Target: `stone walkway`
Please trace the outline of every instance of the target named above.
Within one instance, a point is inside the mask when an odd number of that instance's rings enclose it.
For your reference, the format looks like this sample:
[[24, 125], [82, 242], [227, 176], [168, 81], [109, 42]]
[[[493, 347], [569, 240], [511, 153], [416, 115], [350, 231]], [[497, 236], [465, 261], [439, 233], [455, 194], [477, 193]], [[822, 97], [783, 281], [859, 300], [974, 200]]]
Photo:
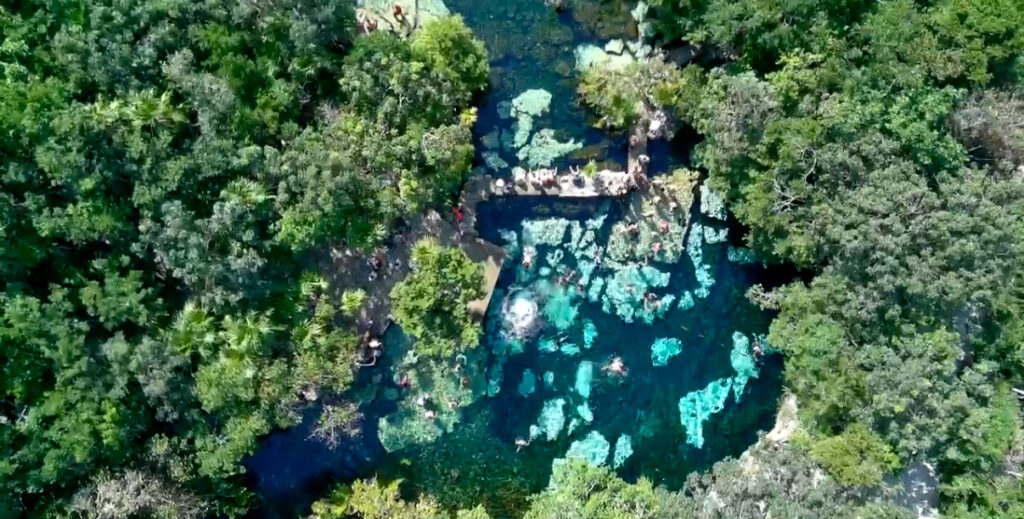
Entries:
[[[514, 196], [550, 196], [568, 198], [619, 197], [646, 186], [646, 162], [640, 159], [646, 152], [646, 133], [635, 129], [629, 152], [629, 167], [634, 168], [633, 173], [605, 170], [584, 176], [576, 170], [560, 173], [553, 169], [528, 171], [518, 169], [516, 181], [498, 179], [485, 175], [475, 175], [466, 182], [460, 195], [459, 207], [462, 212], [462, 223], [457, 223], [454, 213], [442, 214], [430, 209], [409, 223], [369, 256], [362, 251], [343, 246], [333, 248], [328, 257], [320, 258], [321, 269], [336, 289], [338, 299], [345, 290], [363, 289], [368, 296], [357, 318], [360, 332], [368, 331], [373, 335], [382, 335], [392, 321], [390, 294], [392, 288], [408, 274], [412, 246], [422, 238], [434, 239], [443, 246], [457, 247], [472, 260], [484, 266], [484, 297], [469, 304], [470, 312], [481, 320], [486, 312], [505, 258], [503, 248], [481, 239], [477, 230], [476, 208], [478, 204], [495, 197]], [[373, 262], [375, 256], [379, 265], [375, 268]]]
[[624, 196], [636, 187], [635, 182], [637, 177], [633, 177], [621, 171], [604, 170], [588, 175], [573, 170], [568, 172], [560, 173], [553, 169], [541, 169], [529, 171], [517, 169], [512, 180], [498, 179], [485, 175], [477, 175], [467, 182], [463, 197], [463, 204], [467, 207], [471, 204], [494, 197], [513, 196], [549, 196], [565, 198], [589, 198], [615, 196]]

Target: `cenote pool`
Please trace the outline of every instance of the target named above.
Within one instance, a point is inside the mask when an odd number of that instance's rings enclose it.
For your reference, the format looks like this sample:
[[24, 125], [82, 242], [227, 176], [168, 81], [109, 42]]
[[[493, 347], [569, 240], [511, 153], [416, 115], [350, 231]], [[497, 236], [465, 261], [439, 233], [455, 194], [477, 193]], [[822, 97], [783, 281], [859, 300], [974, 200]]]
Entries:
[[[311, 408], [301, 426], [271, 435], [247, 464], [252, 485], [264, 499], [259, 517], [296, 517], [335, 483], [373, 476], [404, 479], [406, 492], [427, 492], [452, 509], [483, 503], [493, 518], [517, 518], [528, 496], [546, 487], [552, 465], [569, 456], [607, 465], [629, 481], [643, 476], [670, 488], [679, 488], [691, 471], [704, 470], [723, 457], [740, 455], [772, 423], [781, 389], [781, 359], [768, 350], [757, 356], [772, 316], [752, 305], [743, 294], [756, 282], [770, 288], [787, 281], [789, 274], [766, 270], [740, 246], [742, 231], [706, 189], [692, 189], [695, 199], [661, 223], [662, 238], [629, 226], [647, 208], [624, 199], [563, 200], [543, 197], [496, 198], [477, 206], [477, 230], [482, 238], [506, 248], [507, 257], [485, 320], [480, 346], [457, 359], [431, 364], [410, 357], [408, 340], [396, 325], [385, 336], [385, 356], [376, 367], [360, 372], [355, 389], [339, 397], [364, 402], [361, 433], [333, 449], [309, 437], [319, 411]], [[493, 60], [491, 88], [482, 101], [476, 130], [481, 170], [488, 151], [514, 166], [517, 156], [491, 141], [509, 129], [507, 103], [525, 90], [543, 89], [551, 94], [550, 109], [534, 124], [554, 130], [559, 139], [579, 141], [579, 149], [551, 165], [558, 166], [594, 161], [624, 162], [626, 138], [593, 130], [575, 97], [574, 51], [579, 44], [637, 37], [629, 3], [584, 1], [558, 14], [538, 0], [495, 2], [449, 0], [448, 7], [462, 16], [486, 44]], [[652, 170], [664, 174], [674, 163], [685, 164], [693, 140], [685, 137], [651, 148]]]

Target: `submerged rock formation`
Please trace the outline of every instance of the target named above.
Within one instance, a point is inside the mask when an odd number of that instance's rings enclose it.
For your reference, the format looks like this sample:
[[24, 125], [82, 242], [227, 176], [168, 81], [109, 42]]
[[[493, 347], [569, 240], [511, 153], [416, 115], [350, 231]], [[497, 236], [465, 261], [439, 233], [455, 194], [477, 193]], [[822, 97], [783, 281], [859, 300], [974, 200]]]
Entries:
[[693, 191], [697, 184], [698, 173], [680, 168], [667, 177], [659, 177], [652, 180], [649, 189], [632, 194], [629, 199], [625, 217], [613, 226], [608, 248], [609, 261], [621, 264], [648, 260], [666, 263], [678, 262], [685, 248], [684, 237], [689, 226], [691, 209], [694, 200]]

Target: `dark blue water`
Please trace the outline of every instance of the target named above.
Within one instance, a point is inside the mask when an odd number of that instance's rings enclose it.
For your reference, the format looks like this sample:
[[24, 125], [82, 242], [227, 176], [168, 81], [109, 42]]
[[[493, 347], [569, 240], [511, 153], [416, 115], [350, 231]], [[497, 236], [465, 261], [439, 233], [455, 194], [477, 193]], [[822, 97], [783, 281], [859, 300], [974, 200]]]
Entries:
[[[529, 343], [524, 353], [509, 357], [504, 367], [505, 377], [497, 397], [484, 396], [463, 411], [462, 423], [452, 433], [431, 444], [414, 446], [391, 455], [384, 452], [376, 438], [376, 420], [394, 410], [394, 403], [382, 396], [392, 377], [384, 365], [372, 373], [386, 373], [384, 384], [373, 384], [371, 372], [363, 373], [359, 385], [346, 398], [366, 399], [363, 434], [333, 449], [307, 437], [316, 413], [312, 410], [302, 426], [272, 435], [249, 464], [255, 483], [267, 500], [264, 516], [293, 517], [333, 483], [374, 475], [405, 479], [407, 491], [429, 493], [451, 508], [464, 508], [482, 501], [494, 517], [518, 517], [529, 495], [546, 487], [553, 459], [563, 457], [571, 442], [596, 429], [612, 444], [620, 434], [631, 434], [635, 454], [616, 472], [628, 480], [643, 476], [670, 488], [679, 488], [691, 471], [708, 469], [715, 461], [740, 454], [756, 440], [757, 432], [771, 428], [781, 387], [781, 358], [767, 357], [760, 366], [760, 377], [749, 382], [738, 404], [731, 395], [723, 412], [713, 415], [704, 425], [705, 445], [699, 449], [687, 444], [678, 409], [679, 398], [712, 382], [735, 374], [729, 360], [732, 333], [737, 330], [750, 336], [766, 332], [771, 316], [750, 305], [743, 293], [756, 282], [771, 287], [786, 279], [757, 265], [740, 266], [727, 261], [726, 244], [704, 245], [704, 262], [710, 265], [717, 280], [709, 296], [688, 310], [675, 309], [651, 325], [640, 322], [629, 324], [601, 310], [600, 304], [582, 302], [576, 324], [565, 334], [579, 341], [583, 319], [592, 320], [599, 332], [595, 345], [576, 356], [539, 352], [535, 341]], [[612, 200], [566, 201], [548, 198], [505, 198], [478, 206], [478, 230], [485, 239], [502, 244], [499, 229], [521, 231], [522, 221], [556, 216], [582, 222], [600, 214], [609, 214], [597, 241], [607, 241], [607, 229], [620, 217], [622, 201]], [[516, 447], [515, 440], [527, 436], [546, 398], [565, 397], [567, 417], [580, 398], [571, 391], [578, 362], [587, 359], [595, 363], [595, 378], [589, 402], [595, 422], [580, 426], [571, 437], [564, 433], [554, 442], [535, 441], [525, 448]], [[679, 263], [653, 265], [672, 275], [669, 285], [658, 293], [679, 293], [696, 288], [693, 267], [685, 254]], [[650, 344], [660, 337], [680, 338], [684, 351], [663, 367], [652, 367]], [[525, 368], [539, 376], [549, 370], [556, 374], [555, 388], [548, 389], [538, 380], [538, 391], [526, 399], [516, 391]], [[500, 293], [514, 287], [516, 263], [508, 262], [498, 281], [499, 295], [491, 305], [500, 304]], [[628, 370], [626, 377], [610, 376], [599, 371], [612, 357], [620, 357]], [[492, 337], [485, 337], [479, 348], [491, 348]], [[394, 327], [388, 334], [402, 333]]]
[[[671, 488], [678, 488], [691, 471], [704, 469], [723, 457], [739, 454], [756, 439], [757, 432], [771, 427], [780, 390], [781, 359], [769, 357], [761, 367], [761, 377], [750, 381], [738, 405], [731, 397], [724, 410], [704, 423], [705, 446], [699, 450], [685, 443], [685, 431], [679, 421], [678, 398], [733, 373], [729, 360], [732, 332], [739, 330], [749, 335], [765, 332], [771, 317], [751, 306], [742, 295], [751, 284], [759, 282], [771, 288], [789, 277], [757, 266], [737, 266], [727, 261], [724, 244], [704, 247], [704, 259], [718, 279], [709, 297], [687, 311], [674, 310], [653, 325], [627, 324], [590, 303], [581, 304], [579, 321], [570, 333], [579, 336], [583, 318], [592, 319], [600, 333], [595, 347], [576, 357], [538, 352], [536, 342], [530, 343], [525, 353], [508, 358], [501, 392], [494, 398], [483, 397], [463, 411], [462, 424], [436, 442], [388, 455], [377, 440], [377, 419], [395, 410], [395, 403], [383, 395], [393, 377], [386, 364], [361, 372], [355, 389], [339, 398], [363, 401], [363, 432], [332, 449], [308, 436], [320, 410], [311, 408], [301, 426], [269, 435], [259, 452], [246, 463], [250, 484], [262, 500], [255, 517], [299, 517], [307, 514], [310, 501], [324, 495], [335, 483], [373, 476], [406, 479], [406, 492], [427, 492], [451, 508], [468, 507], [483, 501], [494, 518], [519, 517], [529, 496], [547, 485], [552, 459], [564, 456], [570, 442], [595, 429], [612, 443], [622, 433], [632, 434], [634, 454], [617, 472], [629, 480], [643, 475]], [[496, 126], [507, 127], [510, 121], [498, 118], [498, 105], [529, 89], [542, 88], [553, 94], [550, 112], [535, 121], [535, 128], [555, 128], [560, 141], [575, 138], [587, 147], [555, 165], [580, 164], [593, 160], [612, 168], [625, 162], [626, 137], [592, 129], [592, 117], [577, 101], [574, 49], [580, 44], [636, 36], [628, 11], [636, 4], [611, 0], [576, 0], [574, 9], [556, 13], [540, 0], [509, 0], [502, 2], [450, 0], [448, 6], [462, 17], [487, 46], [492, 59], [491, 90], [481, 99], [476, 133], [478, 138]], [[606, 230], [619, 217], [621, 202], [610, 200], [574, 201], [538, 198], [497, 200], [478, 207], [478, 230], [484, 238], [502, 244], [499, 229], [519, 230], [524, 220], [556, 216], [582, 221], [607, 211]], [[514, 441], [527, 433], [545, 399], [568, 393], [578, 363], [584, 358], [594, 361], [597, 370], [589, 402], [595, 422], [553, 442], [536, 441], [522, 449]], [[671, 143], [655, 143], [651, 149], [653, 172], [666, 171], [675, 163], [685, 164], [696, 137], [688, 132]], [[651, 367], [650, 345], [658, 337], [677, 337], [684, 343], [683, 352], [664, 367]], [[695, 287], [693, 268], [686, 256], [678, 264], [658, 266], [671, 274], [671, 284], [660, 292], [677, 294]], [[523, 370], [529, 368], [539, 376], [547, 369], [557, 373], [556, 389], [546, 390], [538, 380], [538, 392], [526, 399], [516, 392]], [[626, 377], [603, 376], [599, 370], [613, 356], [621, 357], [629, 371]], [[514, 282], [514, 265], [504, 269], [497, 288], [507, 290]], [[385, 382], [373, 383], [376, 374]]]
[[[685, 443], [686, 433], [679, 420], [678, 400], [688, 392], [704, 388], [708, 383], [735, 374], [729, 360], [734, 330], [750, 335], [765, 333], [772, 317], [749, 303], [743, 293], [756, 281], [772, 287], [774, 275], [758, 265], [740, 266], [728, 262], [725, 243], [704, 247], [705, 263], [710, 264], [717, 280], [708, 299], [698, 299], [694, 309], [672, 311], [651, 326], [640, 322], [629, 324], [602, 311], [599, 304], [583, 302], [576, 326], [565, 334], [579, 341], [583, 319], [591, 319], [600, 333], [594, 347], [574, 356], [539, 351], [536, 342], [529, 343], [524, 354], [509, 356], [501, 391], [494, 399], [485, 397], [466, 413], [473, 432], [445, 440], [445, 467], [472, 466], [482, 457], [505, 460], [513, 474], [478, 482], [467, 481], [459, 471], [453, 476], [443, 470], [428, 470], [421, 466], [439, 462], [430, 445], [410, 450], [409, 463], [398, 472], [414, 487], [437, 496], [452, 507], [469, 505], [465, 498], [482, 499], [496, 517], [514, 517], [523, 496], [513, 495], [515, 489], [541, 490], [546, 484], [553, 458], [562, 457], [572, 441], [596, 429], [612, 444], [620, 434], [631, 434], [635, 454], [617, 472], [628, 480], [644, 476], [670, 488], [679, 488], [691, 471], [705, 469], [726, 456], [737, 456], [756, 440], [758, 432], [772, 427], [781, 385], [781, 358], [767, 357], [760, 366], [760, 378], [750, 380], [738, 404], [731, 395], [725, 409], [704, 423], [705, 446], [698, 449]], [[518, 199], [482, 203], [478, 215], [482, 237], [501, 244], [498, 229], [520, 230], [522, 220], [555, 216], [582, 221], [607, 211], [606, 230], [618, 218], [620, 202], [612, 200], [572, 203], [551, 199]], [[576, 369], [581, 359], [595, 362], [595, 378], [589, 404], [594, 416], [593, 424], [581, 425], [569, 439], [564, 433], [556, 442], [536, 441], [510, 455], [515, 439], [526, 437], [529, 424], [536, 422], [544, 400], [561, 396], [575, 404], [580, 400], [571, 390]], [[692, 264], [685, 256], [677, 265], [654, 265], [672, 274], [670, 285], [659, 292], [678, 293], [696, 288]], [[683, 352], [663, 367], [652, 367], [650, 345], [660, 337], [676, 337], [683, 341]], [[550, 370], [556, 374], [555, 388], [546, 390], [538, 380], [538, 392], [524, 399], [517, 390], [524, 368], [538, 375]], [[629, 371], [625, 377], [613, 376], [597, 371], [613, 357], [620, 357]], [[497, 286], [501, 292], [515, 287], [515, 265], [507, 264]], [[489, 348], [489, 338], [480, 346]]]
[[[496, 128], [508, 128], [512, 121], [498, 116], [498, 103], [507, 102], [528, 89], [544, 89], [552, 94], [551, 111], [534, 121], [534, 129], [554, 128], [560, 141], [574, 139], [585, 147], [556, 162], [554, 166], [582, 165], [592, 160], [608, 169], [623, 169], [626, 157], [626, 135], [622, 132], [609, 133], [593, 128], [594, 117], [580, 104], [577, 94], [579, 75], [575, 68], [575, 50], [580, 44], [590, 43], [602, 46], [611, 39], [636, 39], [636, 25], [629, 12], [636, 3], [617, 0], [576, 0], [567, 10], [557, 11], [546, 6], [543, 0], [508, 0], [504, 1], [450, 0], [446, 3], [452, 11], [462, 16], [478, 37], [484, 41], [491, 59], [490, 89], [481, 100], [475, 130], [478, 139]], [[693, 135], [687, 135], [673, 143], [653, 142], [651, 171], [657, 172], [669, 169], [673, 156], [685, 157], [691, 145]], [[511, 165], [518, 163], [513, 153], [502, 152], [502, 157]], [[506, 170], [492, 174], [507, 175]], [[670, 152], [675, 147], [679, 153]]]

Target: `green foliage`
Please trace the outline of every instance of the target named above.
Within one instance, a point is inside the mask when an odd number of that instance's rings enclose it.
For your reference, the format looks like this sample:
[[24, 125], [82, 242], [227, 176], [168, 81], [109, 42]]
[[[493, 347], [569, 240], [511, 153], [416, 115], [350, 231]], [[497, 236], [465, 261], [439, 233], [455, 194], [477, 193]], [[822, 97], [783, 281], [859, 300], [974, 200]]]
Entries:
[[662, 36], [714, 44], [731, 63], [691, 74], [676, 84], [676, 111], [704, 137], [695, 152], [695, 161], [709, 171], [709, 184], [724, 196], [736, 217], [750, 229], [745, 239], [760, 258], [795, 264], [809, 275], [762, 298], [780, 307], [767, 341], [786, 355], [785, 383], [799, 399], [801, 421], [815, 441], [809, 452], [844, 485], [875, 485], [887, 473], [917, 456], [937, 461], [944, 483], [962, 490], [944, 492], [943, 507], [968, 517], [994, 509], [986, 496], [1014, 496], [1004, 483], [991, 481], [1017, 430], [1017, 404], [1010, 403], [1005, 384], [1022, 382], [1020, 268], [1024, 239], [1024, 192], [1015, 171], [1022, 166], [1019, 130], [1010, 121], [1019, 119], [1020, 57], [1024, 49], [1021, 2], [960, 0], [867, 2], [860, 0], [770, 2], [759, 0], [660, 0], [652, 3]]
[[415, 339], [414, 348], [418, 353], [429, 356], [445, 357], [476, 346], [479, 338], [480, 326], [468, 311], [468, 303], [483, 296], [483, 279], [482, 268], [457, 249], [441, 247], [435, 242], [423, 239], [414, 246], [411, 259], [412, 273], [404, 280], [395, 286], [391, 294], [395, 319], [409, 335]]
[[474, 38], [472, 33], [460, 17], [454, 16], [440, 19], [427, 24], [413, 35], [411, 46], [413, 54], [442, 76], [447, 81], [457, 85], [462, 85], [466, 92], [470, 93], [483, 90], [487, 85], [489, 70], [489, 58], [482, 42]]
[[658, 59], [630, 63], [627, 67], [610, 67], [606, 65], [599, 65], [589, 68], [583, 76], [579, 88], [583, 101], [598, 113], [599, 118], [597, 124], [601, 127], [615, 129], [625, 129], [636, 123], [640, 118], [647, 117], [656, 109], [673, 104], [680, 73], [676, 68]]
[[[182, 499], [178, 516], [238, 516], [251, 505], [241, 462], [270, 430], [295, 423], [304, 407], [321, 393], [342, 392], [352, 380], [358, 341], [335, 326], [336, 308], [321, 280], [300, 279], [300, 252], [340, 240], [366, 246], [383, 237], [394, 219], [448, 197], [468, 172], [472, 156], [468, 102], [487, 80], [486, 56], [461, 22], [445, 19], [413, 43], [385, 33], [354, 42], [354, 8], [348, 1], [236, 4], [89, 0], [72, 6], [29, 2], [0, 8], [0, 221], [0, 384], [0, 509], [13, 515], [56, 516], [74, 508], [83, 516], [165, 514], [157, 498]], [[421, 105], [400, 102], [414, 92]], [[373, 64], [393, 62], [396, 74]], [[347, 88], [368, 74], [372, 81]]]
[[[402, 481], [394, 481], [386, 485], [374, 480], [367, 481], [357, 480], [352, 484], [351, 488], [343, 486], [336, 488], [328, 498], [313, 503], [311, 519], [450, 519], [452, 516], [441, 509], [435, 500], [428, 497], [412, 502], [401, 501], [399, 485]], [[481, 507], [466, 511], [459, 511], [455, 519], [487, 519], [487, 515]]]
[[655, 11], [657, 29], [668, 39], [681, 39], [719, 45], [744, 63], [761, 72], [773, 71], [787, 55], [795, 51], [824, 52], [839, 56], [848, 49], [847, 58], [872, 69], [876, 76], [887, 80], [919, 82], [922, 73], [940, 80], [965, 81], [982, 84], [994, 77], [1012, 77], [1023, 43], [1019, 27], [1024, 12], [1019, 3], [1009, 0], [948, 0], [925, 3], [902, 0], [887, 2], [871, 2], [864, 0], [799, 0], [781, 3], [768, 0], [655, 0], [651, 4]]
[[657, 501], [653, 486], [647, 479], [641, 479], [637, 484], [629, 484], [618, 478], [606, 468], [597, 468], [577, 459], [554, 465], [551, 484], [548, 489], [534, 497], [523, 519], [557, 519], [569, 517], [584, 517], [590, 519], [654, 519]]
[[779, 445], [769, 442], [761, 442], [748, 451], [748, 460], [725, 460], [717, 463], [708, 473], [691, 475], [683, 492], [679, 494], [660, 494], [663, 517], [754, 519], [766, 517], [806, 518], [831, 517], [847, 519], [874, 517], [892, 519], [908, 519], [915, 516], [907, 509], [894, 506], [865, 505], [863, 496], [838, 484], [814, 464], [805, 451], [793, 444]]
[[350, 290], [346, 290], [342, 293], [340, 309], [343, 314], [351, 316], [356, 314], [362, 306], [365, 301], [367, 296], [365, 290], [359, 289], [354, 289]]
[[871, 486], [879, 484], [887, 473], [899, 466], [899, 458], [892, 453], [891, 449], [886, 443], [863, 424], [855, 423], [846, 428], [841, 434], [821, 440], [813, 445], [810, 450], [811, 457], [823, 465], [840, 484], [851, 485]]
[[1021, 516], [1024, 512], [1024, 487], [1018, 478], [1009, 475], [993, 476], [972, 475], [958, 477], [942, 488], [943, 497], [949, 503], [942, 511], [943, 517], [954, 519], [1009, 519]]
[[954, 474], [973, 472], [990, 473], [998, 470], [1009, 453], [1020, 430], [1020, 411], [1018, 402], [1005, 385], [1001, 385], [988, 395], [987, 405], [971, 409], [958, 433], [956, 440], [942, 455], [942, 462], [949, 467], [947, 471]]

